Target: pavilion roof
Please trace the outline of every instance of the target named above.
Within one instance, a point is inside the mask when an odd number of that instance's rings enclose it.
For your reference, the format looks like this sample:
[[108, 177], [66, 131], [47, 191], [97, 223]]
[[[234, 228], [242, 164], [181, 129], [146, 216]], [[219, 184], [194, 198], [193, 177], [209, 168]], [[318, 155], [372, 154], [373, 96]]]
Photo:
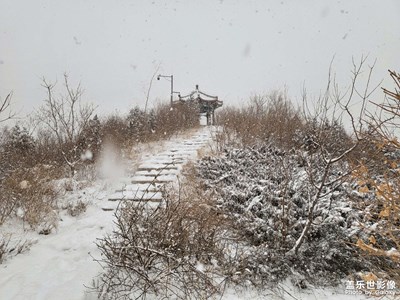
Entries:
[[203, 92], [199, 90], [199, 86], [197, 85], [196, 84], [196, 89], [189, 94], [184, 96], [179, 96], [179, 101], [185, 102], [186, 101], [197, 101], [202, 108], [201, 109], [202, 111], [205, 110], [215, 109], [222, 106], [223, 105], [223, 101], [219, 100], [217, 96], [213, 96]]

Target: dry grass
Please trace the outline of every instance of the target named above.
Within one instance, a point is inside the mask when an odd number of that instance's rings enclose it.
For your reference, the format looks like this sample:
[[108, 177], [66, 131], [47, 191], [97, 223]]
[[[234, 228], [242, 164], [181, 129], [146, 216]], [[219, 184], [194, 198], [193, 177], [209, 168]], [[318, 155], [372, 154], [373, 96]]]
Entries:
[[[62, 141], [55, 132], [45, 126], [38, 126], [34, 135], [24, 127], [17, 125], [11, 129], [2, 129], [0, 143], [0, 225], [18, 212], [24, 222], [33, 228], [37, 228], [47, 216], [51, 215], [54, 208], [55, 196], [54, 192], [50, 186], [50, 181], [64, 177], [70, 177], [71, 183], [77, 181], [89, 183], [97, 178], [93, 163], [97, 160], [102, 149], [111, 144], [115, 146], [117, 155], [124, 157], [129, 155], [133, 146], [143, 142], [158, 141], [198, 125], [198, 116], [194, 108], [184, 105], [176, 105], [172, 108], [167, 104], [160, 104], [152, 111], [147, 113], [138, 109], [135, 123], [128, 117], [115, 114], [100, 122], [96, 117], [87, 121], [74, 141]], [[68, 191], [74, 190], [74, 183], [64, 187]], [[20, 188], [20, 182], [25, 182], [26, 188]], [[90, 149], [88, 160], [84, 154]], [[37, 123], [35, 119], [32, 124]]]
[[179, 103], [170, 108], [170, 105], [162, 104], [158, 105], [155, 109], [156, 121], [154, 132], [154, 136], [158, 139], [165, 137], [169, 137], [172, 135], [187, 129], [199, 126], [199, 117], [195, 109], [195, 108]]
[[[343, 150], [351, 147], [355, 142], [346, 132], [340, 120], [338, 119], [330, 119], [312, 116], [307, 116], [294, 106], [284, 93], [274, 92], [266, 96], [254, 96], [247, 105], [241, 109], [229, 107], [222, 110], [218, 115], [218, 122], [220, 126], [215, 134], [215, 138], [218, 150], [222, 150], [227, 147], [245, 147], [252, 146], [256, 144], [272, 144], [284, 150], [302, 149], [310, 153], [320, 151], [329, 156], [339, 155]], [[363, 151], [361, 144], [358, 148]]]
[[1, 264], [8, 258], [25, 252], [28, 251], [33, 242], [28, 240], [24, 241], [12, 241], [11, 236], [7, 236], [0, 233], [0, 264]]
[[56, 177], [57, 169], [51, 167], [41, 166], [25, 170], [21, 169], [16, 170], [5, 179], [2, 186], [0, 213], [4, 222], [8, 216], [13, 214], [17, 215], [22, 219], [24, 223], [28, 224], [31, 228], [36, 229], [42, 226], [51, 229], [57, 226], [54, 214], [57, 207], [56, 202], [57, 193], [51, 184], [51, 180]]
[[222, 130], [217, 137], [222, 146], [231, 143], [238, 143], [241, 145], [250, 145], [262, 141], [273, 140], [277, 145], [291, 148], [297, 131], [303, 127], [304, 122], [298, 109], [296, 109], [287, 97], [286, 93], [277, 92], [273, 92], [266, 96], [256, 96], [251, 99], [247, 106], [241, 109], [233, 108], [225, 108], [218, 114], [217, 119], [219, 125], [223, 126]]
[[197, 186], [184, 182], [184, 190], [164, 192], [164, 202], [156, 207], [149, 207], [146, 202], [123, 202], [120, 208], [116, 213], [116, 222], [117, 228], [113, 233], [98, 241], [98, 246], [102, 254], [102, 258], [99, 262], [104, 267], [104, 272], [101, 276], [97, 288], [101, 296], [113, 298], [138, 299], [144, 299], [153, 294], [159, 299], [168, 299], [172, 297], [178, 299], [206, 299], [221, 292], [221, 287], [216, 279], [220, 275], [217, 266], [222, 264], [227, 235], [226, 230], [229, 226], [229, 221], [213, 208], [212, 201]]

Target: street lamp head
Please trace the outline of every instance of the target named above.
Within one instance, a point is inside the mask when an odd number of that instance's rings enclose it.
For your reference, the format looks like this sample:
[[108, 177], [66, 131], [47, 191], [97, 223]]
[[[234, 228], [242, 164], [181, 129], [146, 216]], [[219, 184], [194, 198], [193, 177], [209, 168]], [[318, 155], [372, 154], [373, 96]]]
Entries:
[[157, 78], [157, 80], [160, 80], [160, 75], [158, 75]]

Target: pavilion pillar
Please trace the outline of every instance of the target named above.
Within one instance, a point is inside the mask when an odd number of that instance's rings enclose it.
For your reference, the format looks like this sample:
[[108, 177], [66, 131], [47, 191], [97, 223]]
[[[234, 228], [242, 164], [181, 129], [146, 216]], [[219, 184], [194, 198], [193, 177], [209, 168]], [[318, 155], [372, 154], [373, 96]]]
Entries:
[[210, 116], [210, 112], [208, 110], [206, 114], [207, 121], [207, 125], [210, 125], [211, 120]]

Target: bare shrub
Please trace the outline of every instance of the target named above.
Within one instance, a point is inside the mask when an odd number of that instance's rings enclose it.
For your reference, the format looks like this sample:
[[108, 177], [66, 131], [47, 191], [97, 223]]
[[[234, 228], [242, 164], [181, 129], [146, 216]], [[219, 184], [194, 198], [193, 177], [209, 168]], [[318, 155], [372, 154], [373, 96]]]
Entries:
[[[60, 168], [65, 168], [65, 161], [60, 153], [58, 144], [54, 138], [52, 133], [46, 128], [37, 128], [36, 132], [35, 147], [35, 157], [34, 161], [38, 164], [51, 165], [57, 166]], [[65, 173], [68, 174], [68, 169], [65, 169]]]
[[[79, 182], [81, 182], [81, 187], [86, 186], [93, 182], [97, 179], [97, 175], [98, 171], [96, 165], [90, 164], [86, 164], [80, 168], [77, 172], [75, 176], [75, 179]], [[101, 153], [99, 149], [99, 153], [97, 153], [95, 157], [96, 161], [98, 160]]]
[[339, 119], [329, 120], [328, 119], [322, 120], [307, 118], [304, 122], [303, 128], [297, 130], [293, 141], [295, 146], [307, 151], [311, 153], [320, 150], [333, 154], [339, 154], [343, 149], [350, 148], [354, 141], [345, 130], [343, 125]]
[[11, 236], [11, 235], [6, 236], [0, 233], [0, 264], [1, 264], [8, 258], [25, 252], [29, 250], [29, 249], [33, 243], [34, 242], [26, 240], [24, 241], [12, 241]]
[[286, 93], [276, 91], [264, 96], [253, 96], [246, 107], [240, 109], [232, 108], [226, 108], [219, 112], [217, 118], [219, 125], [223, 126], [225, 137], [220, 137], [230, 141], [235, 140], [243, 145], [251, 145], [258, 142], [272, 140], [280, 146], [284, 146], [289, 148], [293, 145], [293, 141], [296, 131], [302, 128], [303, 124], [302, 118], [299, 110], [295, 108], [287, 97]]
[[78, 216], [82, 214], [86, 211], [88, 203], [81, 201], [83, 200], [79, 200], [76, 202], [69, 202], [66, 207], [67, 211], [70, 216], [74, 217]]
[[129, 132], [128, 122], [122, 117], [116, 114], [114, 114], [107, 117], [102, 123], [101, 129], [103, 138], [103, 142], [113, 144], [118, 146], [122, 149], [127, 147], [132, 144]]
[[2, 236], [1, 235], [0, 242], [0, 264], [4, 261], [6, 256], [10, 251], [8, 246], [10, 238], [8, 238], [8, 239]]
[[14, 199], [12, 197], [4, 188], [5, 187], [1, 187], [0, 190], [0, 226], [16, 211], [17, 205], [17, 201]]
[[81, 98], [84, 91], [79, 84], [75, 89], [70, 86], [69, 80], [67, 74], [64, 74], [64, 83], [66, 91], [65, 95], [56, 96], [54, 90], [55, 84], [47, 82], [44, 78], [42, 86], [46, 89], [47, 95], [45, 103], [37, 113], [37, 118], [41, 125], [48, 129], [52, 139], [55, 141], [59, 155], [63, 157], [65, 163], [69, 166], [72, 177], [75, 173], [76, 167], [81, 161], [81, 154], [79, 150], [79, 140], [84, 130], [88, 125], [95, 108], [91, 105], [81, 103]]
[[179, 132], [199, 125], [199, 117], [197, 109], [189, 105], [180, 103], [172, 107], [168, 104], [158, 104], [155, 108], [148, 111], [142, 109], [137, 106], [129, 111], [126, 116], [119, 114], [113, 114], [107, 117], [101, 122], [99, 135], [102, 141], [101, 144], [112, 144], [118, 146], [121, 150], [121, 156], [133, 146], [139, 143], [144, 143], [158, 140], [168, 138], [172, 135]]
[[131, 110], [126, 117], [114, 114], [108, 117], [102, 122], [101, 129], [101, 135], [104, 143], [110, 143], [116, 145], [121, 148], [121, 153], [136, 144], [154, 141], [161, 139], [168, 138], [172, 135], [182, 131], [199, 125], [199, 117], [197, 109], [187, 104], [179, 103], [172, 107], [168, 104], [160, 104], [148, 112], [137, 107]]
[[51, 180], [56, 177], [58, 170], [55, 168], [43, 166], [39, 166], [29, 169], [20, 169], [16, 170], [5, 179], [2, 185], [2, 192], [0, 195], [1, 199], [0, 203], [5, 206], [9, 213], [18, 213], [24, 222], [26, 222], [30, 227], [35, 229], [42, 225], [54, 228], [57, 226], [57, 221], [54, 216], [56, 207], [56, 192], [52, 186]]
[[199, 125], [199, 115], [196, 107], [187, 103], [178, 103], [173, 106], [166, 104], [162, 104], [158, 105], [155, 109], [155, 120], [154, 132], [157, 137], [161, 137], [163, 136], [168, 137], [183, 130], [190, 128], [195, 127]]
[[176, 195], [170, 194], [165, 194], [165, 202], [152, 208], [145, 202], [123, 202], [120, 208], [116, 213], [116, 229], [114, 233], [99, 240], [97, 244], [102, 254], [102, 258], [99, 262], [104, 267], [104, 272], [100, 277], [98, 290], [101, 297], [108, 299], [145, 299], [150, 295], [154, 295], [158, 298], [199, 299], [205, 299], [221, 291], [219, 284], [217, 266], [222, 264], [224, 245], [223, 241], [226, 237], [224, 230], [227, 221], [203, 198], [186, 198], [181, 192]]
[[358, 190], [363, 197], [362, 207], [365, 211], [365, 219], [361, 223], [362, 233], [356, 244], [362, 251], [371, 257], [386, 257], [398, 264], [396, 268], [385, 268], [384, 270], [390, 280], [395, 280], [399, 285], [400, 281], [399, 267], [400, 263], [400, 181], [399, 177], [400, 171], [400, 144], [398, 140], [398, 135], [400, 111], [400, 75], [392, 71], [388, 71], [395, 84], [395, 90], [382, 89], [387, 97], [380, 103], [373, 102], [379, 108], [377, 115], [370, 115], [367, 120], [370, 126], [369, 132], [363, 132], [368, 138], [371, 147], [374, 151], [373, 159], [362, 160], [353, 174], [358, 183]]
[[14, 198], [13, 194], [7, 191], [7, 185], [3, 182], [14, 172], [19, 169], [28, 168], [33, 166], [35, 162], [34, 158], [35, 156], [34, 141], [32, 137], [25, 128], [22, 128], [18, 125], [16, 125], [9, 130], [7, 128], [3, 129], [3, 134], [0, 146], [0, 225], [16, 210], [17, 202]]

